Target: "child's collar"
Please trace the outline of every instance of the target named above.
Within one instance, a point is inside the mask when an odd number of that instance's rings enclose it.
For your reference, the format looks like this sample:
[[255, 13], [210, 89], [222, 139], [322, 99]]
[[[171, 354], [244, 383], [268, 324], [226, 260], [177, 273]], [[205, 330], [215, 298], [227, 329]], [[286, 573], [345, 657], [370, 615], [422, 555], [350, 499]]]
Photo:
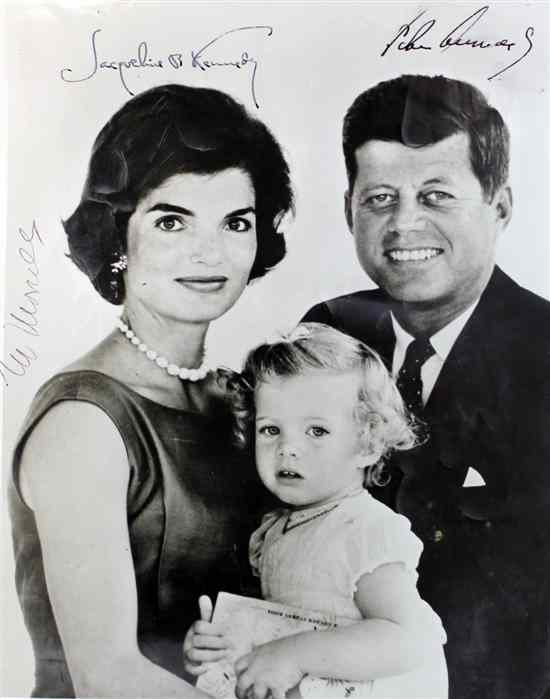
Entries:
[[334, 510], [346, 499], [364, 492], [362, 487], [358, 488], [353, 486], [339, 497], [319, 505], [293, 510], [289, 508], [285, 509], [288, 513], [286, 521], [283, 528], [283, 534], [284, 534], [298, 527], [328, 514]]

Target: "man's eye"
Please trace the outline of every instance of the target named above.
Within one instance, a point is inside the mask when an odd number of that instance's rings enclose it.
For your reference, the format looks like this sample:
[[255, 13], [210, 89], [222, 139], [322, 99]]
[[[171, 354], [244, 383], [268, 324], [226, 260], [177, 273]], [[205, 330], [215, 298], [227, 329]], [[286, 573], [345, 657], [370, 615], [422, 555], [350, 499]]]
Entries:
[[322, 437], [330, 433], [329, 432], [329, 431], [323, 427], [319, 426], [312, 426], [307, 430], [307, 434], [316, 438]]
[[163, 231], [168, 232], [174, 232], [182, 230], [185, 226], [182, 220], [179, 216], [173, 215], [167, 215], [169, 216], [164, 216], [156, 221], [155, 225]]
[[261, 427], [260, 427], [258, 431], [260, 435], [271, 436], [277, 436], [279, 433], [279, 428], [274, 425], [265, 425]]
[[234, 232], [245, 232], [249, 231], [252, 227], [251, 221], [243, 218], [236, 218], [234, 219], [230, 219], [226, 224], [229, 229]]
[[388, 206], [393, 204], [396, 200], [396, 196], [394, 194], [386, 193], [378, 193], [380, 194], [371, 195], [365, 199], [365, 203], [368, 208], [375, 210], [381, 209]]
[[428, 192], [423, 195], [423, 199], [427, 202], [431, 204], [439, 204], [454, 198], [452, 195], [446, 192], [436, 190]]

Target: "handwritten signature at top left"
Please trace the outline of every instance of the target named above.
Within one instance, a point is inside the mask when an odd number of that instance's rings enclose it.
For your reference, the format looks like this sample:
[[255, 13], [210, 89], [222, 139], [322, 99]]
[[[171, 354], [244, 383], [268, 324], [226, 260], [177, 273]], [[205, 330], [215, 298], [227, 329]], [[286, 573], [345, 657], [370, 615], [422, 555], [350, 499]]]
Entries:
[[[265, 25], [252, 25], [231, 29], [220, 34], [211, 39], [198, 49], [191, 50], [188, 57], [190, 61], [188, 67], [205, 71], [222, 68], [249, 69], [251, 95], [256, 108], [259, 108], [256, 92], [256, 75], [258, 67], [258, 60], [250, 55], [249, 51], [235, 46], [231, 39], [244, 39], [246, 33], [262, 31], [269, 38], [273, 33], [273, 27]], [[128, 72], [138, 69], [163, 69], [168, 68], [179, 70], [186, 67], [185, 53], [177, 52], [167, 54], [166, 59], [150, 57], [148, 44], [145, 40], [140, 42], [135, 56], [122, 60], [104, 60], [100, 58], [97, 45], [97, 36], [102, 29], [96, 29], [91, 33], [90, 48], [91, 67], [87, 73], [79, 77], [75, 76], [73, 68], [67, 67], [60, 70], [60, 76], [63, 81], [70, 83], [78, 83], [92, 79], [102, 70], [115, 70], [124, 88], [130, 95], [134, 94], [128, 84]], [[221, 53], [214, 55], [216, 51]], [[220, 57], [223, 51], [224, 57]]]

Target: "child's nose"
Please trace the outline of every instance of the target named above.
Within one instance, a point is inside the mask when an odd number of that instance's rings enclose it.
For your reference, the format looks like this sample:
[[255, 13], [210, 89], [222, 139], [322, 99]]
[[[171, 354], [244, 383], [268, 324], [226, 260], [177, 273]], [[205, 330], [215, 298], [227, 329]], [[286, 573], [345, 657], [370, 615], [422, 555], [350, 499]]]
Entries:
[[296, 458], [298, 454], [298, 450], [294, 440], [284, 439], [280, 441], [279, 448], [279, 455], [282, 457], [291, 457]]

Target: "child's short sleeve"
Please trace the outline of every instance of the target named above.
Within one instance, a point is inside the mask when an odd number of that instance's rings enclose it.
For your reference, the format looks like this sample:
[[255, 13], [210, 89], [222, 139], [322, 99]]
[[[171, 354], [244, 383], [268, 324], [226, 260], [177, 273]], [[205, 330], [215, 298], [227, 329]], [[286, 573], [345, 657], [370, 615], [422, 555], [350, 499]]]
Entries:
[[416, 570], [423, 548], [422, 543], [411, 530], [410, 523], [406, 517], [392, 512], [384, 512], [382, 516], [378, 517], [371, 521], [365, 521], [359, 518], [354, 522], [355, 535], [348, 540], [348, 554], [347, 558], [349, 579], [354, 593], [357, 581], [364, 575], [372, 572], [381, 565], [392, 563], [402, 563], [408, 571], [416, 576]]

